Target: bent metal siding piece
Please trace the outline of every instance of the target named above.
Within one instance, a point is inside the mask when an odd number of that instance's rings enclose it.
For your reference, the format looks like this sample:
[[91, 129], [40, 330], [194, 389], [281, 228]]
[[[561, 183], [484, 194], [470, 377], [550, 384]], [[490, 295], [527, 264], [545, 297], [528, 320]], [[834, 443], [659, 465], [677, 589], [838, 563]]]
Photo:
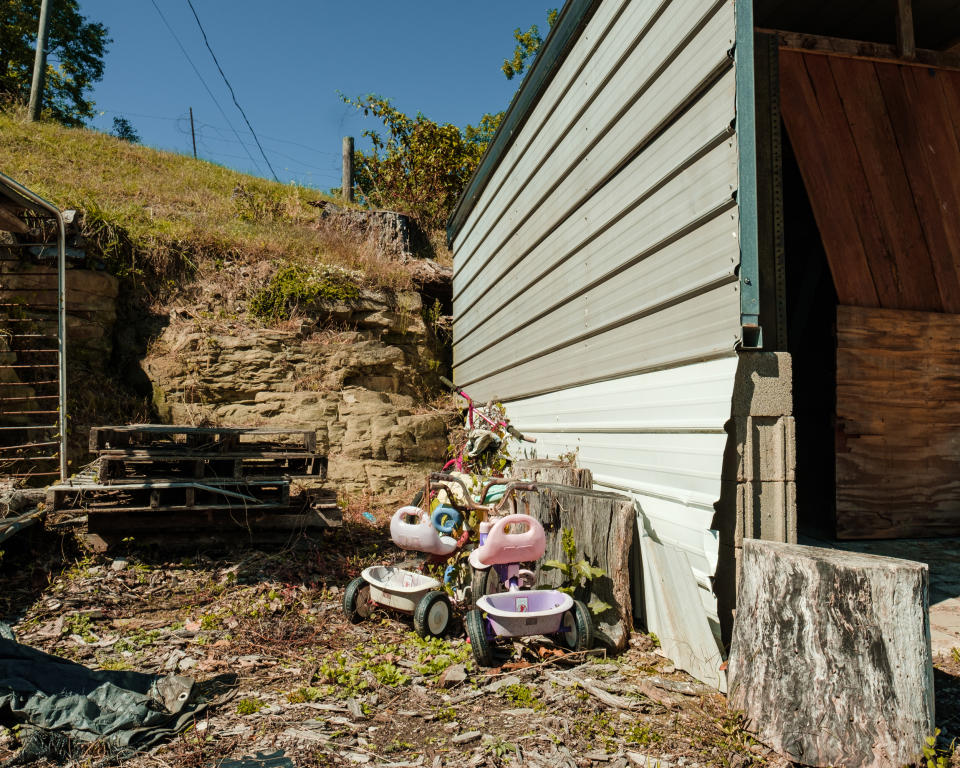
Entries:
[[710, 581], [716, 566], [717, 538], [710, 530], [721, 488], [722, 455], [727, 439], [723, 426], [729, 416], [737, 358], [733, 355], [717, 360], [590, 384], [505, 403], [510, 418], [526, 434], [538, 439], [533, 449], [540, 457], [575, 453], [579, 464], [592, 470], [595, 488], [630, 493], [662, 545], [683, 553], [700, 588], [700, 598], [712, 628], [717, 633], [717, 608]]
[[711, 529], [721, 486], [721, 471], [737, 361], [735, 349], [740, 336], [738, 138], [734, 132], [736, 94], [733, 49], [736, 25], [733, 0], [598, 0], [580, 34], [520, 121], [509, 144], [451, 218], [450, 238], [454, 252], [454, 372], [457, 383], [477, 399], [502, 398], [513, 423], [539, 440], [533, 449], [541, 458], [577, 450], [580, 465], [592, 470], [597, 488], [631, 494], [669, 573], [687, 573], [684, 595], [670, 591], [648, 617], [652, 631], [686, 632], [666, 623], [678, 600], [701, 604], [703, 613], [692, 620], [706, 665], [690, 671], [719, 686], [712, 638], [720, 636], [711, 582], [717, 563], [717, 535]]

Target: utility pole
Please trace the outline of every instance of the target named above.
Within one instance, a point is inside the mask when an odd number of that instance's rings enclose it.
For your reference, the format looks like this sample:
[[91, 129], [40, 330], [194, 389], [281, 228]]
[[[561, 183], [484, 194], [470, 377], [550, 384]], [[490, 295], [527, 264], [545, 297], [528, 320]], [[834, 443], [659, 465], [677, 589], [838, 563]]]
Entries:
[[40, 14], [34, 67], [29, 104], [29, 120], [34, 121], [38, 120], [41, 112], [46, 61], [46, 52], [48, 36], [48, 22], [51, 0], [42, 0]]
[[349, 202], [353, 202], [353, 190], [354, 172], [353, 159], [354, 141], [353, 137], [344, 137], [342, 144], [342, 183], [341, 194], [343, 199]]
[[193, 148], [193, 153], [194, 159], [197, 159], [196, 141], [195, 139], [194, 120], [192, 106], [189, 108], [191, 131], [192, 142]]

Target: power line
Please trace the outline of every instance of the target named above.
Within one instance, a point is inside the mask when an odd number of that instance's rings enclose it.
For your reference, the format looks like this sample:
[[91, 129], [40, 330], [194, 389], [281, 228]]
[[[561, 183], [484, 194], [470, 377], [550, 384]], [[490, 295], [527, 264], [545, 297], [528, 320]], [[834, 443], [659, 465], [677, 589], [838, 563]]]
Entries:
[[206, 34], [191, 0], [186, 0], [195, 18], [204, 40], [205, 44], [213, 59], [221, 76], [230, 92], [232, 98], [235, 105], [240, 112], [263, 157], [275, 180], [280, 182], [256, 135], [243, 109], [237, 99], [235, 93], [220, 64], [209, 42]]
[[[240, 141], [239, 135], [232, 125], [229, 119], [203, 78], [201, 74], [173, 29], [160, 9], [155, 0], [150, 0], [159, 15], [176, 42], [208, 94], [227, 124], [232, 130], [238, 141]], [[257, 163], [244, 144], [243, 145], [248, 157], [258, 172], [262, 174], [262, 171]]]
[[[322, 167], [314, 165], [299, 158], [289, 155], [272, 148], [272, 154], [286, 159], [308, 168], [312, 168], [326, 171], [328, 167]], [[216, 137], [208, 135], [203, 138], [207, 141], [213, 141], [233, 144], [237, 144], [236, 140], [223, 137]], [[216, 127], [208, 124], [199, 124], [201, 129], [205, 127], [215, 128]], [[323, 153], [332, 155], [334, 153]]]

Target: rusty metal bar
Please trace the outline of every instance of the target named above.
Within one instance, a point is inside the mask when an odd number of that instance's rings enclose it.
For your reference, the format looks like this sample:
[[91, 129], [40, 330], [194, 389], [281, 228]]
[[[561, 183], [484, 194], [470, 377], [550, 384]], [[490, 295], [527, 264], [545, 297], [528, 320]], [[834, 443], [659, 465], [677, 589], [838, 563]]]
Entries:
[[0, 445], [0, 452], [5, 451], [12, 451], [10, 450], [47, 446], [54, 445], [58, 445], [58, 441], [47, 441], [43, 442], [39, 442], [8, 446]]
[[56, 423], [52, 425], [32, 425], [10, 426], [0, 426], [0, 431], [32, 430], [30, 431], [39, 430], [56, 430], [58, 426]]
[[20, 387], [27, 386], [32, 387], [51, 384], [57, 384], [58, 380], [53, 380], [32, 381], [24, 382], [0, 382], [0, 388], [5, 387]]
[[0, 415], [51, 415], [58, 414], [60, 410], [25, 410], [21, 411], [0, 411]]
[[59, 395], [40, 395], [25, 397], [5, 397], [0, 394], [0, 402], [29, 401], [44, 399], [59, 399]]
[[26, 369], [49, 368], [58, 368], [59, 366], [55, 364], [40, 364], [36, 365], [0, 365], [0, 369]]

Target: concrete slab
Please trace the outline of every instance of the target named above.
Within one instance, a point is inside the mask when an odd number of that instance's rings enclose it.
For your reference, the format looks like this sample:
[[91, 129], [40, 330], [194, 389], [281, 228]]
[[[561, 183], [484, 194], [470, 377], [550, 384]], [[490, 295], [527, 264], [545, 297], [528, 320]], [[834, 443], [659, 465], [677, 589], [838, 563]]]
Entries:
[[930, 572], [930, 614], [931, 642], [934, 659], [939, 655], [949, 656], [956, 649], [960, 650], [960, 538], [908, 539], [830, 542], [801, 536], [798, 543], [906, 559], [928, 564]]

